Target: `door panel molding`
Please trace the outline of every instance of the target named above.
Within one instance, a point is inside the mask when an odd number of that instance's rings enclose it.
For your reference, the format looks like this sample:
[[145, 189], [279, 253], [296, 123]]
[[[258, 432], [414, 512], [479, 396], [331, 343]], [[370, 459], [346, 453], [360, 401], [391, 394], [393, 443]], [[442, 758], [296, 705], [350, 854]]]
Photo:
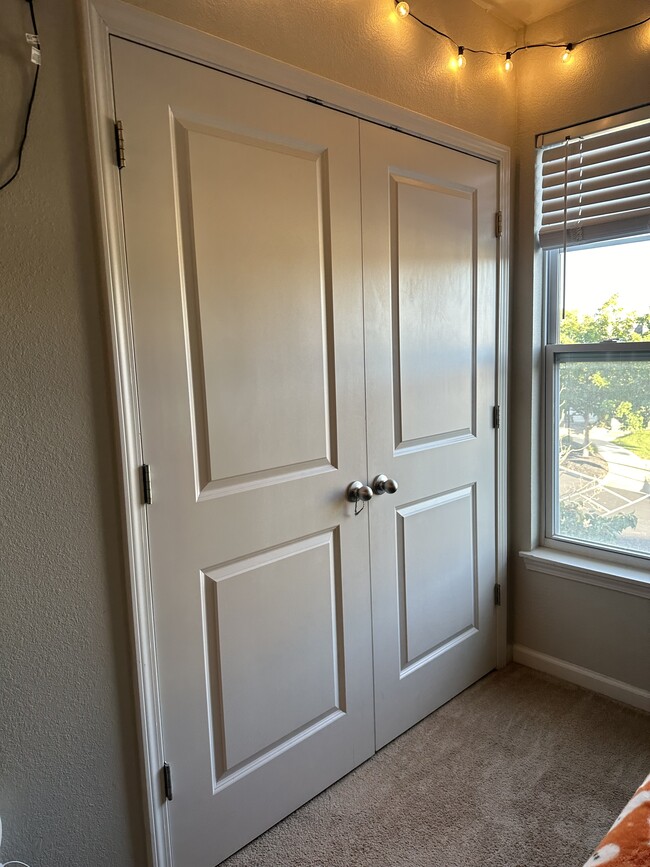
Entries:
[[[505, 408], [507, 399], [507, 345], [509, 304], [510, 148], [410, 111], [117, 0], [80, 0], [84, 84], [89, 133], [89, 149], [93, 178], [103, 302], [105, 306], [116, 440], [121, 488], [125, 567], [129, 582], [132, 653], [142, 761], [148, 864], [152, 867], [172, 867], [168, 817], [161, 771], [164, 762], [160, 702], [154, 639], [152, 590], [148, 554], [147, 518], [141, 490], [141, 467], [145, 460], [141, 447], [138, 400], [119, 174], [115, 161], [114, 105], [109, 36], [116, 35], [302, 98], [310, 98], [353, 116], [488, 160], [498, 168], [498, 207], [503, 215], [503, 234], [499, 239], [497, 340], [498, 366], [494, 403]], [[502, 603], [497, 613], [499, 667], [507, 663], [507, 578], [506, 573], [507, 413], [502, 413], [498, 436], [497, 499], [497, 581], [502, 585]], [[205, 491], [202, 496], [221, 496], [221, 491]], [[328, 471], [322, 466], [310, 468], [311, 472]], [[128, 129], [126, 133], [126, 157], [128, 166]], [[155, 468], [152, 488], [155, 496]]]
[[[202, 571], [204, 647], [205, 666], [208, 673], [214, 794], [342, 716], [347, 710], [345, 690], [345, 661], [342, 628], [342, 597], [339, 530], [330, 530], [264, 552], [260, 552]], [[285, 641], [283, 658], [272, 655], [272, 642], [258, 630], [253, 643], [240, 631], [240, 616], [245, 610], [250, 617], [250, 598], [261, 611], [257, 620], [270, 633], [274, 626], [273, 609], [293, 610], [297, 606], [296, 589], [300, 592], [309, 615], [306, 623], [292, 621], [281, 626], [295, 630], [289, 647]], [[302, 702], [303, 716], [296, 720], [297, 707], [290, 707], [289, 697], [281, 695], [272, 681], [273, 669], [281, 667], [287, 682], [292, 683], [299, 677], [303, 651], [307, 657], [309, 641], [319, 637], [324, 648], [318, 663], [326, 672], [313, 672], [299, 698]], [[239, 668], [247, 671], [257, 658], [262, 659], [267, 668], [262, 682], [268, 693], [265, 701], [277, 700], [278, 708], [270, 725], [282, 730], [264, 732], [270, 721], [258, 719], [252, 708], [240, 707], [247, 699]], [[279, 563], [289, 560], [300, 562], [305, 580], [296, 583], [276, 568]], [[252, 586], [248, 598], [240, 586], [243, 575]], [[317, 695], [316, 688], [324, 682], [328, 688], [326, 694]], [[240, 579], [229, 592], [229, 579]], [[247, 731], [241, 732], [243, 719]]]
[[[412, 504], [407, 504], [396, 509], [398, 565], [397, 575], [399, 592], [401, 652], [399, 678], [403, 678], [477, 631], [479, 627], [476, 484], [472, 484], [455, 490], [442, 492]], [[423, 579], [416, 564], [444, 560], [446, 542], [452, 538], [451, 527], [446, 527], [435, 548], [431, 549], [432, 528], [431, 521], [437, 518], [437, 512], [456, 511], [454, 518], [462, 517], [466, 522], [468, 547], [462, 551], [465, 556], [464, 569], [457, 569], [450, 574], [444, 568], [440, 570], [441, 586], [436, 586], [434, 595], [430, 582]], [[445, 613], [443, 606], [457, 588], [453, 586], [467, 574], [469, 578], [469, 586], [465, 588], [464, 611], [452, 611], [454, 627], [444, 635], [441, 631], [440, 616]], [[425, 557], [413, 557], [416, 568], [408, 569], [410, 547], [426, 548]], [[419, 522], [421, 526], [412, 533], [409, 523]], [[410, 545], [406, 543], [410, 534], [415, 536]], [[429, 518], [429, 526], [422, 520]]]
[[[465, 285], [447, 281], [450, 276], [441, 269], [436, 285], [423, 292], [419, 280], [420, 273], [409, 274], [409, 262], [418, 261], [418, 252], [426, 248], [432, 232], [437, 244], [449, 251], [450, 258], [461, 236], [451, 218], [453, 211], [470, 230], [477, 222], [477, 189], [446, 183], [422, 176], [417, 178], [390, 172], [391, 292], [393, 333], [394, 433], [394, 454], [407, 453], [476, 437], [476, 378], [477, 270], [477, 249], [467, 250], [467, 292], [463, 293]], [[422, 403], [420, 383], [423, 379], [444, 386], [445, 406], [438, 402]], [[460, 346], [457, 335], [449, 328], [436, 328], [437, 322], [448, 323], [456, 319], [470, 322], [468, 345]], [[445, 368], [440, 364], [453, 350], [455, 363]], [[447, 429], [439, 429], [440, 419], [451, 417]], [[426, 310], [435, 311], [435, 316], [427, 322]], [[422, 322], [428, 326], [426, 337], [422, 332]], [[458, 354], [463, 353], [463, 365], [459, 364]], [[461, 250], [455, 250], [457, 260]], [[435, 304], [431, 303], [435, 291]]]

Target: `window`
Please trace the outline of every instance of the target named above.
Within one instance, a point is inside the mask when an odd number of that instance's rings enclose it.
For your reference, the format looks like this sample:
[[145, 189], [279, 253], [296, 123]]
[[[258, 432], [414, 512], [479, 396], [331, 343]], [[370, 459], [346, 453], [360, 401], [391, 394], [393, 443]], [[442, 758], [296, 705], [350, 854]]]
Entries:
[[543, 143], [540, 165], [542, 218], [539, 239], [545, 251], [548, 323], [545, 375], [546, 453], [546, 484], [545, 535], [548, 543], [611, 551], [650, 559], [650, 117], [595, 132], [579, 129], [563, 132], [561, 142]]

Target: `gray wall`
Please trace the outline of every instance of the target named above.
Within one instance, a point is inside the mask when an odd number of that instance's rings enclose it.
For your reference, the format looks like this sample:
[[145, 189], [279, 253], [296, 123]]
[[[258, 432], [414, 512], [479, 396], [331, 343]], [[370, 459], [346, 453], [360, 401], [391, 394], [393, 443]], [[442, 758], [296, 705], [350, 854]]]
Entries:
[[[540, 524], [539, 468], [541, 435], [540, 370], [542, 331], [541, 257], [534, 254], [534, 212], [535, 134], [622, 110], [648, 101], [649, 64], [647, 26], [580, 45], [571, 64], [561, 64], [558, 51], [521, 52], [516, 55], [518, 76], [517, 199], [511, 357], [511, 573], [513, 589], [513, 642], [645, 689], [650, 689], [650, 600], [528, 571], [517, 553], [538, 545]], [[531, 43], [575, 40], [642, 19], [648, 8], [636, 0], [586, 0], [527, 29], [526, 40]]]
[[[21, 174], [0, 196], [0, 452], [2, 456], [0, 471], [0, 813], [5, 828], [0, 860], [22, 859], [34, 867], [88, 867], [144, 865], [144, 854], [124, 575], [108, 382], [94, 248], [75, 17], [71, 3], [36, 1], [43, 50], [42, 72]], [[30, 30], [28, 5], [21, 0], [0, 3], [0, 162], [7, 173], [6, 153], [14, 150], [19, 117], [26, 102], [26, 30]]]

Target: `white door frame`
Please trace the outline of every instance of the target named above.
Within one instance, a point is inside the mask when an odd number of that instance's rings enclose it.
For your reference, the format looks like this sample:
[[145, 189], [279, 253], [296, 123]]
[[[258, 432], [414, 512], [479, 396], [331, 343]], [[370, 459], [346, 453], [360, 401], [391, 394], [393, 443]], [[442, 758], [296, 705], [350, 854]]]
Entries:
[[[102, 292], [107, 319], [122, 495], [126, 567], [129, 580], [132, 637], [147, 826], [148, 860], [151, 867], [172, 867], [168, 815], [161, 782], [161, 769], [164, 760], [156, 662], [152, 595], [148, 554], [147, 512], [143, 505], [140, 470], [144, 460], [141, 445], [137, 386], [119, 177], [115, 157], [114, 103], [108, 38], [113, 34], [305, 98], [312, 98], [331, 108], [491, 161], [499, 170], [499, 208], [503, 215], [503, 232], [499, 242], [496, 404], [507, 407], [507, 353], [509, 290], [510, 156], [509, 148], [416, 113], [117, 0], [78, 0], [81, 14], [84, 79], [102, 275]], [[508, 661], [507, 628], [507, 413], [502, 411], [497, 446], [497, 487], [495, 508], [497, 517], [496, 576], [501, 588], [501, 605], [497, 612], [497, 660], [500, 668]], [[126, 129], [126, 161], [128, 166], [128, 133]]]

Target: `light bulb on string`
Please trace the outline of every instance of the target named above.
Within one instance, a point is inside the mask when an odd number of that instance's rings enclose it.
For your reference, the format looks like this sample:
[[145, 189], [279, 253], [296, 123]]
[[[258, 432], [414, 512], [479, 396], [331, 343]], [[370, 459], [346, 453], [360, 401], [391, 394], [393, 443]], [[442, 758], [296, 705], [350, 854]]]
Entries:
[[[584, 42], [603, 38], [617, 33], [646, 25], [650, 20], [650, 16], [640, 21], [623, 27], [602, 32], [583, 38], [576, 43], [569, 42], [564, 45], [560, 42], [547, 42], [518, 46], [508, 52], [492, 51], [476, 48], [467, 49], [472, 53], [488, 54], [496, 56], [504, 57], [504, 71], [510, 73], [514, 66], [513, 55], [519, 51], [525, 49], [542, 49], [547, 48], [562, 49], [561, 61], [566, 64], [571, 64], [573, 60], [573, 51], [576, 45], [580, 45]], [[463, 46], [459, 46], [449, 34], [422, 20], [415, 14], [415, 21], [421, 25], [457, 47], [457, 56], [449, 56], [448, 69], [463, 69], [466, 65], [465, 50]], [[397, 17], [406, 18], [410, 13], [410, 7], [407, 0], [393, 0]], [[480, 4], [483, 0], [475, 0]]]

